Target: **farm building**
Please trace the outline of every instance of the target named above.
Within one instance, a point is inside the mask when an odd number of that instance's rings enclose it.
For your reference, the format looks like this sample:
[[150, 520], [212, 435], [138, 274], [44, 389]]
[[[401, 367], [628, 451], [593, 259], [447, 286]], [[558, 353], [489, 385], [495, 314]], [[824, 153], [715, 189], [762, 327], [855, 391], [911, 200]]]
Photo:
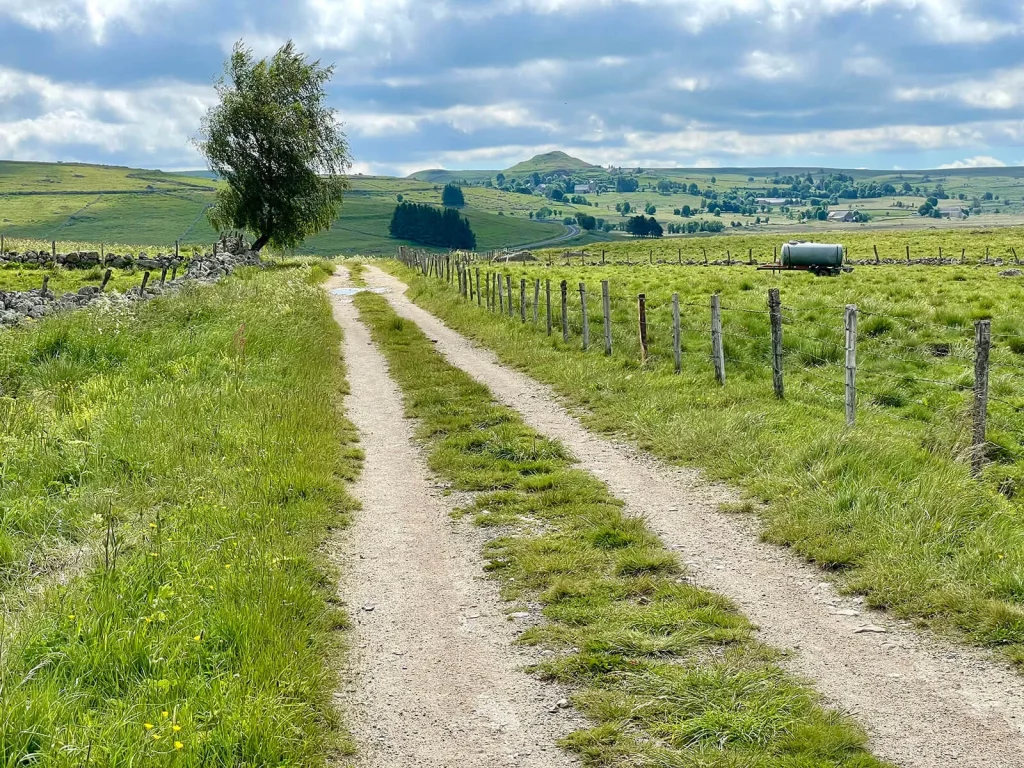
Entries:
[[829, 212], [827, 218], [828, 221], [841, 222], [852, 222], [856, 220], [856, 215], [854, 211], [850, 210], [835, 210]]
[[965, 218], [964, 210], [960, 207], [954, 207], [950, 208], [940, 208], [940, 214], [942, 218], [959, 219]]
[[574, 187], [574, 194], [588, 194], [593, 192], [593, 185], [589, 184], [575, 184]]
[[762, 205], [785, 205], [791, 201], [787, 198], [776, 198], [762, 197], [756, 199], [756, 203]]

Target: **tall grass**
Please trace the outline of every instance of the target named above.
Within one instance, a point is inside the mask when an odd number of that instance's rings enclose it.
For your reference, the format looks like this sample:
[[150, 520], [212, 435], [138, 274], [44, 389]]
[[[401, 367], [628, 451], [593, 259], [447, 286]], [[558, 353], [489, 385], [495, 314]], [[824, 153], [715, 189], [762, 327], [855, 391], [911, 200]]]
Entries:
[[[329, 668], [346, 617], [333, 606], [331, 574], [317, 551], [330, 526], [342, 525], [353, 504], [343, 486], [359, 466], [353, 431], [337, 410], [345, 379], [338, 357], [339, 333], [318, 283], [324, 272], [307, 268], [266, 272], [244, 271], [214, 287], [188, 287], [179, 294], [115, 313], [80, 311], [0, 336], [3, 436], [0, 446], [0, 535], [5, 609], [0, 676], [0, 766], [169, 765], [317, 765], [331, 749], [347, 747], [329, 700], [335, 683]], [[58, 571], [40, 596], [25, 591], [27, 577], [43, 563]], [[70, 541], [88, 545], [85, 561], [62, 572], [61, 550]]]
[[686, 583], [677, 560], [639, 519], [627, 518], [601, 482], [574, 467], [563, 446], [532, 431], [511, 410], [497, 405], [486, 388], [446, 362], [414, 324], [400, 320], [382, 297], [364, 293], [354, 299], [404, 393], [407, 412], [420, 420], [419, 435], [428, 441], [430, 468], [458, 489], [478, 494], [465, 512], [500, 535], [487, 545], [488, 569], [501, 583], [507, 599], [542, 605], [548, 623], [525, 633], [523, 640], [556, 651], [536, 671], [575, 687], [574, 701], [596, 724], [569, 737], [564, 746], [582, 755], [587, 765], [788, 766], [871, 768], [883, 765], [864, 750], [865, 737], [849, 719], [819, 707], [813, 693], [778, 668], [774, 653], [751, 640], [749, 623], [721, 597]]
[[[584, 418], [593, 429], [622, 434], [665, 459], [703, 468], [711, 478], [734, 482], [765, 503], [766, 537], [833, 571], [848, 589], [864, 594], [871, 605], [942, 628], [957, 629], [967, 641], [1004, 649], [1012, 660], [1024, 662], [1024, 518], [1020, 492], [1024, 470], [1024, 421], [1014, 408], [1022, 382], [1012, 346], [1003, 342], [1023, 332], [1016, 308], [1024, 286], [985, 268], [868, 268], [832, 281], [797, 275], [775, 277], [745, 269], [643, 268], [576, 271], [567, 268], [509, 267], [514, 279], [587, 280], [593, 297], [602, 277], [612, 279], [615, 353], [610, 359], [602, 354], [599, 301], [591, 304], [592, 351], [580, 351], [578, 293], [570, 343], [544, 337], [543, 309], [540, 329], [477, 309], [443, 284], [395, 267], [412, 285], [413, 299], [586, 409]], [[972, 323], [978, 317], [994, 317], [993, 394], [1011, 404], [992, 402], [988, 466], [980, 483], [972, 478], [965, 458], [968, 442]], [[861, 395], [858, 427], [848, 431], [842, 421], [843, 370], [835, 350], [842, 341], [842, 305], [852, 302], [881, 317], [864, 316], [859, 353]], [[768, 285], [781, 283], [785, 315], [787, 400], [777, 401], [772, 392], [765, 296]], [[719, 290], [724, 307], [728, 380], [723, 388], [714, 383], [707, 329], [707, 296]], [[683, 302], [684, 348], [682, 375], [672, 373], [670, 295], [677, 290]], [[647, 290], [652, 357], [642, 369], [637, 352], [636, 293]]]

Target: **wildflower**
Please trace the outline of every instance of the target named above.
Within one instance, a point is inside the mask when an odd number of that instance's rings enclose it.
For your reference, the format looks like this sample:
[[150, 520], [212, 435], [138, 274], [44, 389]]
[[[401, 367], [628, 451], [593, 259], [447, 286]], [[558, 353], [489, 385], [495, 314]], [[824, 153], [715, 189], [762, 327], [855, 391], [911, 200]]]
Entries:
[[150, 730], [154, 728], [154, 724], [146, 722], [148, 723], [143, 724], [146, 730]]
[[75, 614], [69, 614], [68, 617], [71, 620], [75, 620], [76, 616]]
[[159, 734], [157, 733], [153, 733], [155, 734], [152, 734], [152, 738], [156, 741], [160, 740], [163, 737]]
[[178, 732], [181, 730], [181, 726], [177, 724], [173, 724], [175, 725], [172, 725], [172, 729], [174, 732]]
[[169, 716], [169, 712], [166, 710], [165, 710], [161, 712], [161, 716], [164, 718], [166, 718]]
[[202, 638], [201, 635], [197, 635], [192, 639], [196, 642], [201, 642]]
[[156, 523], [151, 522], [150, 524], [149, 522], [149, 527], [154, 529], [158, 527], [157, 526]]
[[174, 747], [176, 750], [180, 750], [184, 747], [183, 743], [179, 741], [175, 741], [174, 743]]
[[227, 564], [224, 566], [226, 570], [231, 568], [231, 564]]

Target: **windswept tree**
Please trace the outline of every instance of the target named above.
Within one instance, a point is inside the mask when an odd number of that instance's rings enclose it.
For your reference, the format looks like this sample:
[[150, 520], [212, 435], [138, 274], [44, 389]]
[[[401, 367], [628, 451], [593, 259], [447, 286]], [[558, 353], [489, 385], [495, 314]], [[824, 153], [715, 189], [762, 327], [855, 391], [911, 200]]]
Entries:
[[241, 42], [237, 43], [215, 88], [220, 100], [204, 117], [196, 146], [206, 157], [210, 168], [227, 182], [219, 191], [207, 215], [216, 229], [236, 228], [253, 232], [258, 236], [252, 248], [258, 251], [268, 244], [285, 248], [296, 247], [307, 237], [329, 227], [336, 217], [348, 185], [344, 175], [351, 164], [347, 141], [334, 110], [326, 106], [325, 87], [333, 73], [333, 67], [309, 61], [288, 41], [272, 58], [259, 60]]

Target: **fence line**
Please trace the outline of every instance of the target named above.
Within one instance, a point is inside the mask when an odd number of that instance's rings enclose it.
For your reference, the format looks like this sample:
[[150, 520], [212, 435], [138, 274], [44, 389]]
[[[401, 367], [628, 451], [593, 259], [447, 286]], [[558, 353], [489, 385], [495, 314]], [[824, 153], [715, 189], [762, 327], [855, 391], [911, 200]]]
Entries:
[[[860, 376], [939, 387], [948, 394], [971, 394], [969, 405], [971, 426], [970, 468], [977, 477], [987, 461], [989, 402], [1007, 406], [1015, 413], [1024, 413], [1024, 408], [990, 393], [990, 374], [993, 367], [1024, 371], [1024, 365], [991, 360], [992, 338], [1020, 338], [1015, 334], [991, 334], [991, 319], [975, 321], [974, 356], [952, 354], [952, 346], [943, 354], [932, 356], [936, 360], [960, 360], [973, 363], [972, 381], [892, 373], [866, 363], [873, 361], [895, 361], [920, 367], [929, 362], [877, 351], [874, 346], [914, 353], [922, 346], [895, 343], [858, 332], [859, 315], [897, 319], [909, 333], [921, 327], [937, 327], [948, 333], [961, 333], [960, 328], [877, 312], [865, 312], [852, 304], [843, 306], [842, 327], [799, 318], [798, 313], [821, 311], [822, 306], [800, 308], [784, 305], [778, 288], [768, 290], [766, 310], [722, 305], [720, 294], [713, 294], [708, 304], [680, 301], [679, 293], [672, 293], [670, 301], [651, 303], [646, 293], [615, 294], [608, 279], [601, 281], [601, 306], [604, 355], [610, 356], [616, 347], [613, 331], [622, 324], [615, 320], [615, 310], [634, 317], [640, 367], [662, 358], [661, 349], [670, 347], [675, 374], [681, 373], [683, 357], [695, 335], [704, 351], [696, 356], [709, 363], [719, 386], [727, 386], [727, 364], [758, 367], [769, 364], [774, 396], [783, 400], [795, 388], [786, 386], [787, 361], [794, 357], [812, 363], [799, 366], [797, 373], [843, 390], [834, 393], [800, 380], [798, 386], [842, 402], [846, 425], [852, 428], [864, 407], [857, 395], [863, 395], [880, 408], [894, 396], [874, 391], [859, 381]], [[470, 270], [471, 259], [455, 254], [439, 255], [400, 249], [399, 260], [428, 278], [437, 279], [471, 305], [515, 319], [513, 277], [500, 268], [483, 270], [484, 296], [482, 300], [480, 267]], [[561, 343], [568, 345], [575, 332], [585, 353], [591, 346], [587, 282], [578, 282], [579, 304], [570, 309], [568, 280], [559, 281]], [[519, 323], [527, 327], [528, 309], [532, 309], [533, 327], [539, 330], [541, 280], [535, 279], [530, 303], [526, 279], [521, 277], [518, 304]], [[741, 359], [727, 353], [726, 344], [733, 337], [765, 346], [763, 359]], [[764, 336], [750, 332], [750, 322], [740, 329], [727, 327], [722, 318], [732, 312], [754, 319], [765, 317]], [[552, 335], [554, 320], [551, 303], [551, 279], [544, 279], [544, 296], [547, 337]], [[843, 332], [843, 341], [800, 334], [794, 329], [805, 325], [825, 329], [829, 334]], [[820, 344], [835, 350], [836, 359], [825, 359], [806, 346]], [[934, 405], [899, 394], [899, 402], [935, 409]], [[671, 332], [669, 343], [660, 334], [662, 316]], [[824, 376], [824, 369], [843, 370], [843, 379]], [[923, 422], [889, 410], [888, 415], [918, 424]], [[786, 342], [795, 338], [798, 344], [787, 348]], [[702, 323], [697, 313], [711, 323]]]

